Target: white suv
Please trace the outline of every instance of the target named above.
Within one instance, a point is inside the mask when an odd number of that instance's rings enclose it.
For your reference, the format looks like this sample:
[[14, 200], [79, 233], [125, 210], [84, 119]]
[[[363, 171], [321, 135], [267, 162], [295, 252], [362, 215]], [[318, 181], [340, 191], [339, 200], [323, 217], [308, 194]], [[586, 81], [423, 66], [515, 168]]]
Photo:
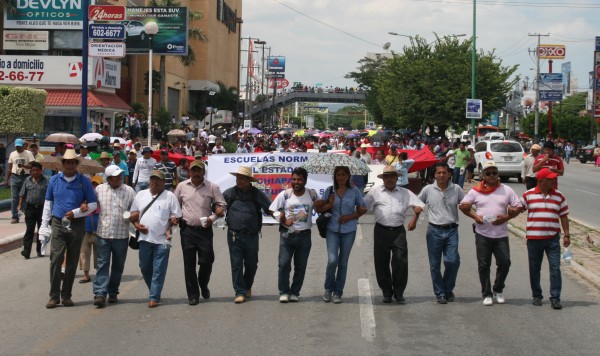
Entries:
[[481, 141], [475, 145], [475, 158], [477, 170], [481, 180], [481, 174], [482, 168], [487, 161], [492, 160], [495, 162], [499, 172], [499, 175], [502, 181], [506, 181], [511, 177], [517, 178], [519, 182], [522, 182], [521, 173], [521, 168], [524, 156], [524, 151], [519, 142], [508, 140], [491, 140], [489, 141]]

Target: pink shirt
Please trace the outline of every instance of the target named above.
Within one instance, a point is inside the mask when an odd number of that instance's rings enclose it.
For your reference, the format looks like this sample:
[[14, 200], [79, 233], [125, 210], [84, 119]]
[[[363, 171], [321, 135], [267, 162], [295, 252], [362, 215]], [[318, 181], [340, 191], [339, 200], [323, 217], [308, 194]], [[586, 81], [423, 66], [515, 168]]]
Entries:
[[[472, 203], [476, 208], [476, 214], [482, 216], [496, 216], [507, 213], [508, 206], [521, 207], [520, 199], [511, 187], [501, 184], [492, 194], [483, 194], [471, 189], [460, 203]], [[508, 222], [498, 225], [494, 225], [490, 222], [482, 224], [475, 224], [475, 231], [479, 234], [489, 238], [500, 238], [508, 236], [508, 230], [507, 226]]]

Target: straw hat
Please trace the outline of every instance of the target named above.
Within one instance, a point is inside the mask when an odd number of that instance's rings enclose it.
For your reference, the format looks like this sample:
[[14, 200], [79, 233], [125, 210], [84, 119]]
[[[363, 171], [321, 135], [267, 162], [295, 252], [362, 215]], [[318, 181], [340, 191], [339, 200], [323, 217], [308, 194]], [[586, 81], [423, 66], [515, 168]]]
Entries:
[[100, 156], [96, 159], [98, 160], [107, 159], [112, 159], [112, 157], [109, 153], [105, 152], [102, 152]]
[[243, 166], [239, 166], [237, 172], [231, 172], [229, 173], [237, 177], [238, 175], [243, 176], [250, 179], [252, 181], [258, 181], [256, 180], [258, 179], [254, 178], [253, 173], [251, 167]]
[[393, 175], [398, 176], [398, 173], [394, 166], [385, 166], [382, 173], [377, 176], [378, 178], [383, 179], [385, 175]]
[[80, 161], [81, 158], [78, 156], [74, 149], [67, 149], [62, 157], [62, 160], [75, 160]]

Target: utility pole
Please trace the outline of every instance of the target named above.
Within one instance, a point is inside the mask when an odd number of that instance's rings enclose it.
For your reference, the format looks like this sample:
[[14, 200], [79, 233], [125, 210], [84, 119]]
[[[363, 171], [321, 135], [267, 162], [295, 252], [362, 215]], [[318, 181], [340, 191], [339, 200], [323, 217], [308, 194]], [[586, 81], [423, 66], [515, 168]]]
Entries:
[[535, 89], [536, 93], [534, 111], [535, 109], [534, 139], [534, 143], [539, 143], [539, 97], [540, 75], [540, 60], [538, 51], [541, 43], [541, 37], [548, 37], [549, 34], [544, 35], [537, 33], [533, 34], [528, 34], [528, 36], [534, 37], [538, 37], [537, 46], [535, 51], [529, 50], [530, 53], [535, 52], [536, 60], [536, 68]]

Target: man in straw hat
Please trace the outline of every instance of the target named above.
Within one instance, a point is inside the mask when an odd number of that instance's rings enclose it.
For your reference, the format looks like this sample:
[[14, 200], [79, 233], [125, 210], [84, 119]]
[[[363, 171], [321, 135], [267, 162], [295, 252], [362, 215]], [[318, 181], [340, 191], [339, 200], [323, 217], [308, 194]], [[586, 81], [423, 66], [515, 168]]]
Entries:
[[[175, 190], [175, 195], [182, 207], [182, 219], [180, 223], [181, 230], [181, 245], [183, 253], [185, 282], [189, 305], [197, 305], [201, 295], [205, 300], [210, 298], [209, 282], [215, 257], [213, 245], [213, 234], [212, 225], [215, 220], [223, 215], [226, 204], [219, 186], [205, 179], [206, 170], [204, 163], [200, 160], [193, 160], [190, 165], [190, 178], [180, 183]], [[196, 265], [200, 266], [196, 273]]]
[[[507, 222], [512, 218], [516, 217], [519, 213], [521, 206], [518, 195], [508, 186], [500, 183], [497, 166], [494, 161], [487, 161], [482, 171], [483, 180], [477, 185], [471, 189], [459, 205], [460, 210], [475, 221], [475, 237], [479, 276], [480, 280], [484, 305], [489, 306], [493, 305], [494, 301], [499, 304], [505, 304], [505, 299], [503, 292], [507, 276], [511, 265]], [[492, 287], [490, 279], [490, 270], [492, 253], [496, 260], [497, 269], [495, 282]], [[472, 210], [473, 206], [477, 210]]]
[[251, 291], [258, 264], [259, 235], [262, 225], [262, 211], [272, 214], [269, 210], [271, 202], [265, 193], [252, 186], [251, 182], [256, 182], [251, 167], [240, 166], [237, 172], [230, 172], [236, 179], [236, 185], [226, 190], [223, 194], [228, 207], [227, 220], [228, 229], [227, 236], [232, 272], [233, 285], [235, 292], [234, 303], [242, 303], [252, 295]]
[[[408, 231], [414, 230], [420, 213], [425, 205], [419, 200], [415, 194], [408, 190], [397, 186], [398, 172], [394, 166], [385, 166], [382, 174], [376, 176], [383, 180], [383, 185], [374, 188], [365, 196], [364, 200], [369, 210], [373, 210], [375, 218], [374, 237], [374, 259], [377, 282], [383, 293], [383, 303], [392, 303], [393, 296], [398, 304], [404, 304], [405, 300], [403, 295], [407, 284], [408, 276], [408, 255], [406, 235], [404, 224], [406, 218], [405, 211], [411, 207], [415, 213], [408, 225]], [[390, 268], [390, 254], [391, 256], [391, 271]]]
[[[97, 209], [97, 199], [92, 184], [88, 178], [77, 172], [77, 167], [81, 158], [76, 155], [75, 149], [67, 149], [62, 157], [63, 171], [53, 176], [50, 180], [45, 198], [44, 210], [39, 235], [47, 239], [52, 235], [50, 258], [50, 299], [46, 305], [47, 308], [55, 308], [62, 301], [63, 306], [69, 307], [74, 305], [71, 294], [85, 228], [84, 217]], [[61, 282], [61, 265], [63, 261], [65, 252], [67, 253], [65, 274]], [[88, 202], [86, 208], [80, 208], [84, 202]]]

